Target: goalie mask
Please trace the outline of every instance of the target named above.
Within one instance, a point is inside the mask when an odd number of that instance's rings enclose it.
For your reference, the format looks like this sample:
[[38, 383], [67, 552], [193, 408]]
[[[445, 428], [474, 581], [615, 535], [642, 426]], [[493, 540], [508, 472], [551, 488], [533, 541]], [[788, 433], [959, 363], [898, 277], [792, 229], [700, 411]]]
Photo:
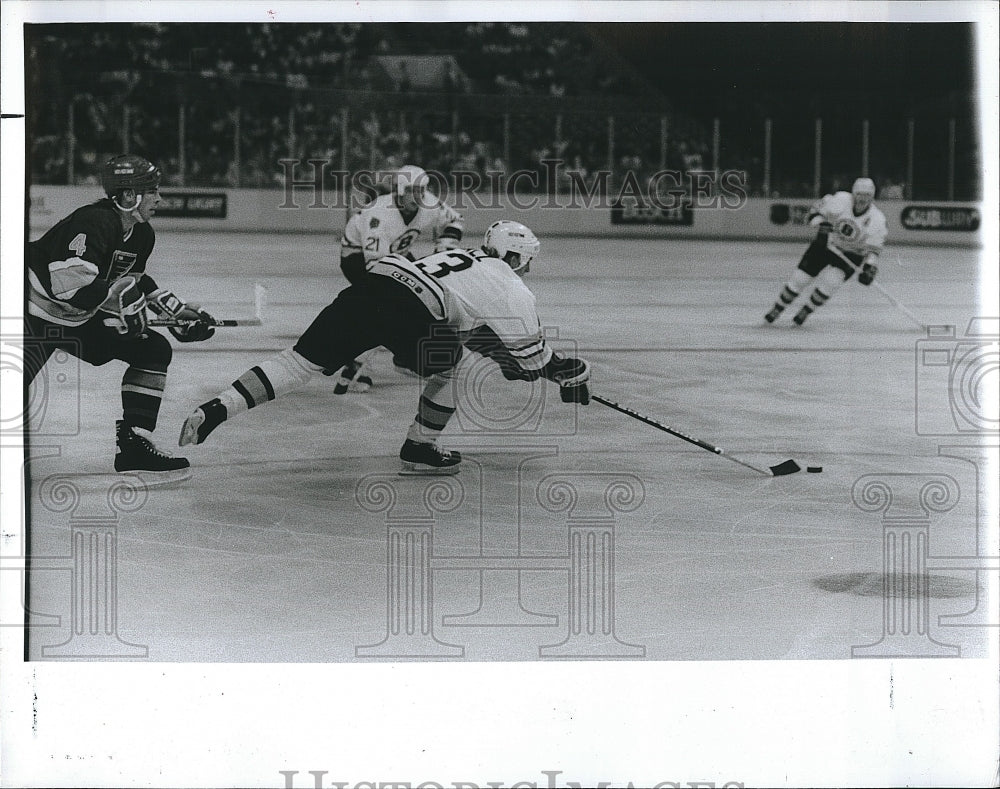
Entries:
[[530, 263], [539, 251], [540, 242], [531, 230], [521, 223], [509, 220], [502, 220], [492, 224], [486, 232], [483, 242], [483, 249], [486, 253], [504, 260], [514, 272], [522, 275], [530, 270]]
[[[162, 177], [161, 170], [145, 158], [136, 155], [124, 154], [109, 159], [105, 164], [102, 171], [101, 182], [106, 195], [111, 199], [119, 210], [130, 214], [138, 221], [142, 222], [146, 219], [138, 213], [144, 194], [157, 191]], [[135, 193], [135, 205], [122, 205], [123, 192], [129, 190]]]

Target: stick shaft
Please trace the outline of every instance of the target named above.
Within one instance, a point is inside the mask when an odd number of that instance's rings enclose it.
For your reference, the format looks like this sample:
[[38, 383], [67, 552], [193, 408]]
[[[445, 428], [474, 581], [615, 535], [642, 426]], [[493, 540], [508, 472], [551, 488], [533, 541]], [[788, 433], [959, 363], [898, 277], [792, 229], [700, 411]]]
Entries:
[[[216, 327], [258, 326], [262, 325], [260, 319], [218, 319], [210, 325]], [[197, 322], [195, 321], [185, 321], [173, 319], [152, 319], [147, 322], [149, 326], [158, 327], [178, 327]]]
[[630, 408], [596, 394], [591, 393], [591, 399], [637, 420], [668, 433], [685, 441], [766, 476], [773, 476], [770, 472], [747, 463], [726, 453], [720, 448], [700, 439], [693, 437], [638, 412]]
[[[901, 304], [877, 281], [873, 281], [872, 284], [889, 302], [893, 306], [909, 318], [914, 324], [923, 329], [925, 324], [921, 321], [909, 310], [905, 306]], [[847, 263], [857, 270], [858, 266], [852, 261], [838, 248], [833, 245], [828, 243], [827, 248]]]

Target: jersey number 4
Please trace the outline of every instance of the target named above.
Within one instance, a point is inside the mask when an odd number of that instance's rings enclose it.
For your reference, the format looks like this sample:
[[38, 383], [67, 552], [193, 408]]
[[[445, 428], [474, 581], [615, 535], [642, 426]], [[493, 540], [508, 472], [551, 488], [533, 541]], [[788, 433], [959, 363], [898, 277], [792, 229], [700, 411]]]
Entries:
[[70, 242], [68, 245], [68, 250], [75, 252], [78, 257], [82, 257], [86, 250], [86, 235], [83, 233], [78, 233]]
[[478, 258], [486, 257], [485, 253], [476, 253], [468, 254], [456, 251], [450, 251], [433, 256], [434, 261], [418, 261], [415, 265], [428, 275], [441, 278], [450, 273], [467, 269], [471, 267]]

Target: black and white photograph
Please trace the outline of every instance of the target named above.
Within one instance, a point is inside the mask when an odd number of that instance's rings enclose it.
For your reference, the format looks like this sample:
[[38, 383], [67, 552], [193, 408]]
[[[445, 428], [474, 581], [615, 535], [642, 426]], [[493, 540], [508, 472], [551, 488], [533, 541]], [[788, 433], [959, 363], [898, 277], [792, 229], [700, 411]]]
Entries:
[[987, 2], [866, 3], [43, 2], [4, 0], [2, 33], [2, 541], [0, 545], [0, 787], [376, 787], [996, 786], [1000, 780], [1000, 320], [998, 242], [998, 6]]

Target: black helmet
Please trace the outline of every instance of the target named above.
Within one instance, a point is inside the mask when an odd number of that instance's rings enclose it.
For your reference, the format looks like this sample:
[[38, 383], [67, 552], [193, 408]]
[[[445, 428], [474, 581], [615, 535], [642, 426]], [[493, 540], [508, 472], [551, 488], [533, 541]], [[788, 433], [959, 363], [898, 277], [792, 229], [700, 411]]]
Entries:
[[138, 193], [151, 191], [159, 187], [162, 174], [159, 168], [143, 157], [129, 154], [123, 154], [111, 158], [104, 165], [101, 178], [103, 188], [107, 196], [112, 197], [125, 189], [132, 189]]

